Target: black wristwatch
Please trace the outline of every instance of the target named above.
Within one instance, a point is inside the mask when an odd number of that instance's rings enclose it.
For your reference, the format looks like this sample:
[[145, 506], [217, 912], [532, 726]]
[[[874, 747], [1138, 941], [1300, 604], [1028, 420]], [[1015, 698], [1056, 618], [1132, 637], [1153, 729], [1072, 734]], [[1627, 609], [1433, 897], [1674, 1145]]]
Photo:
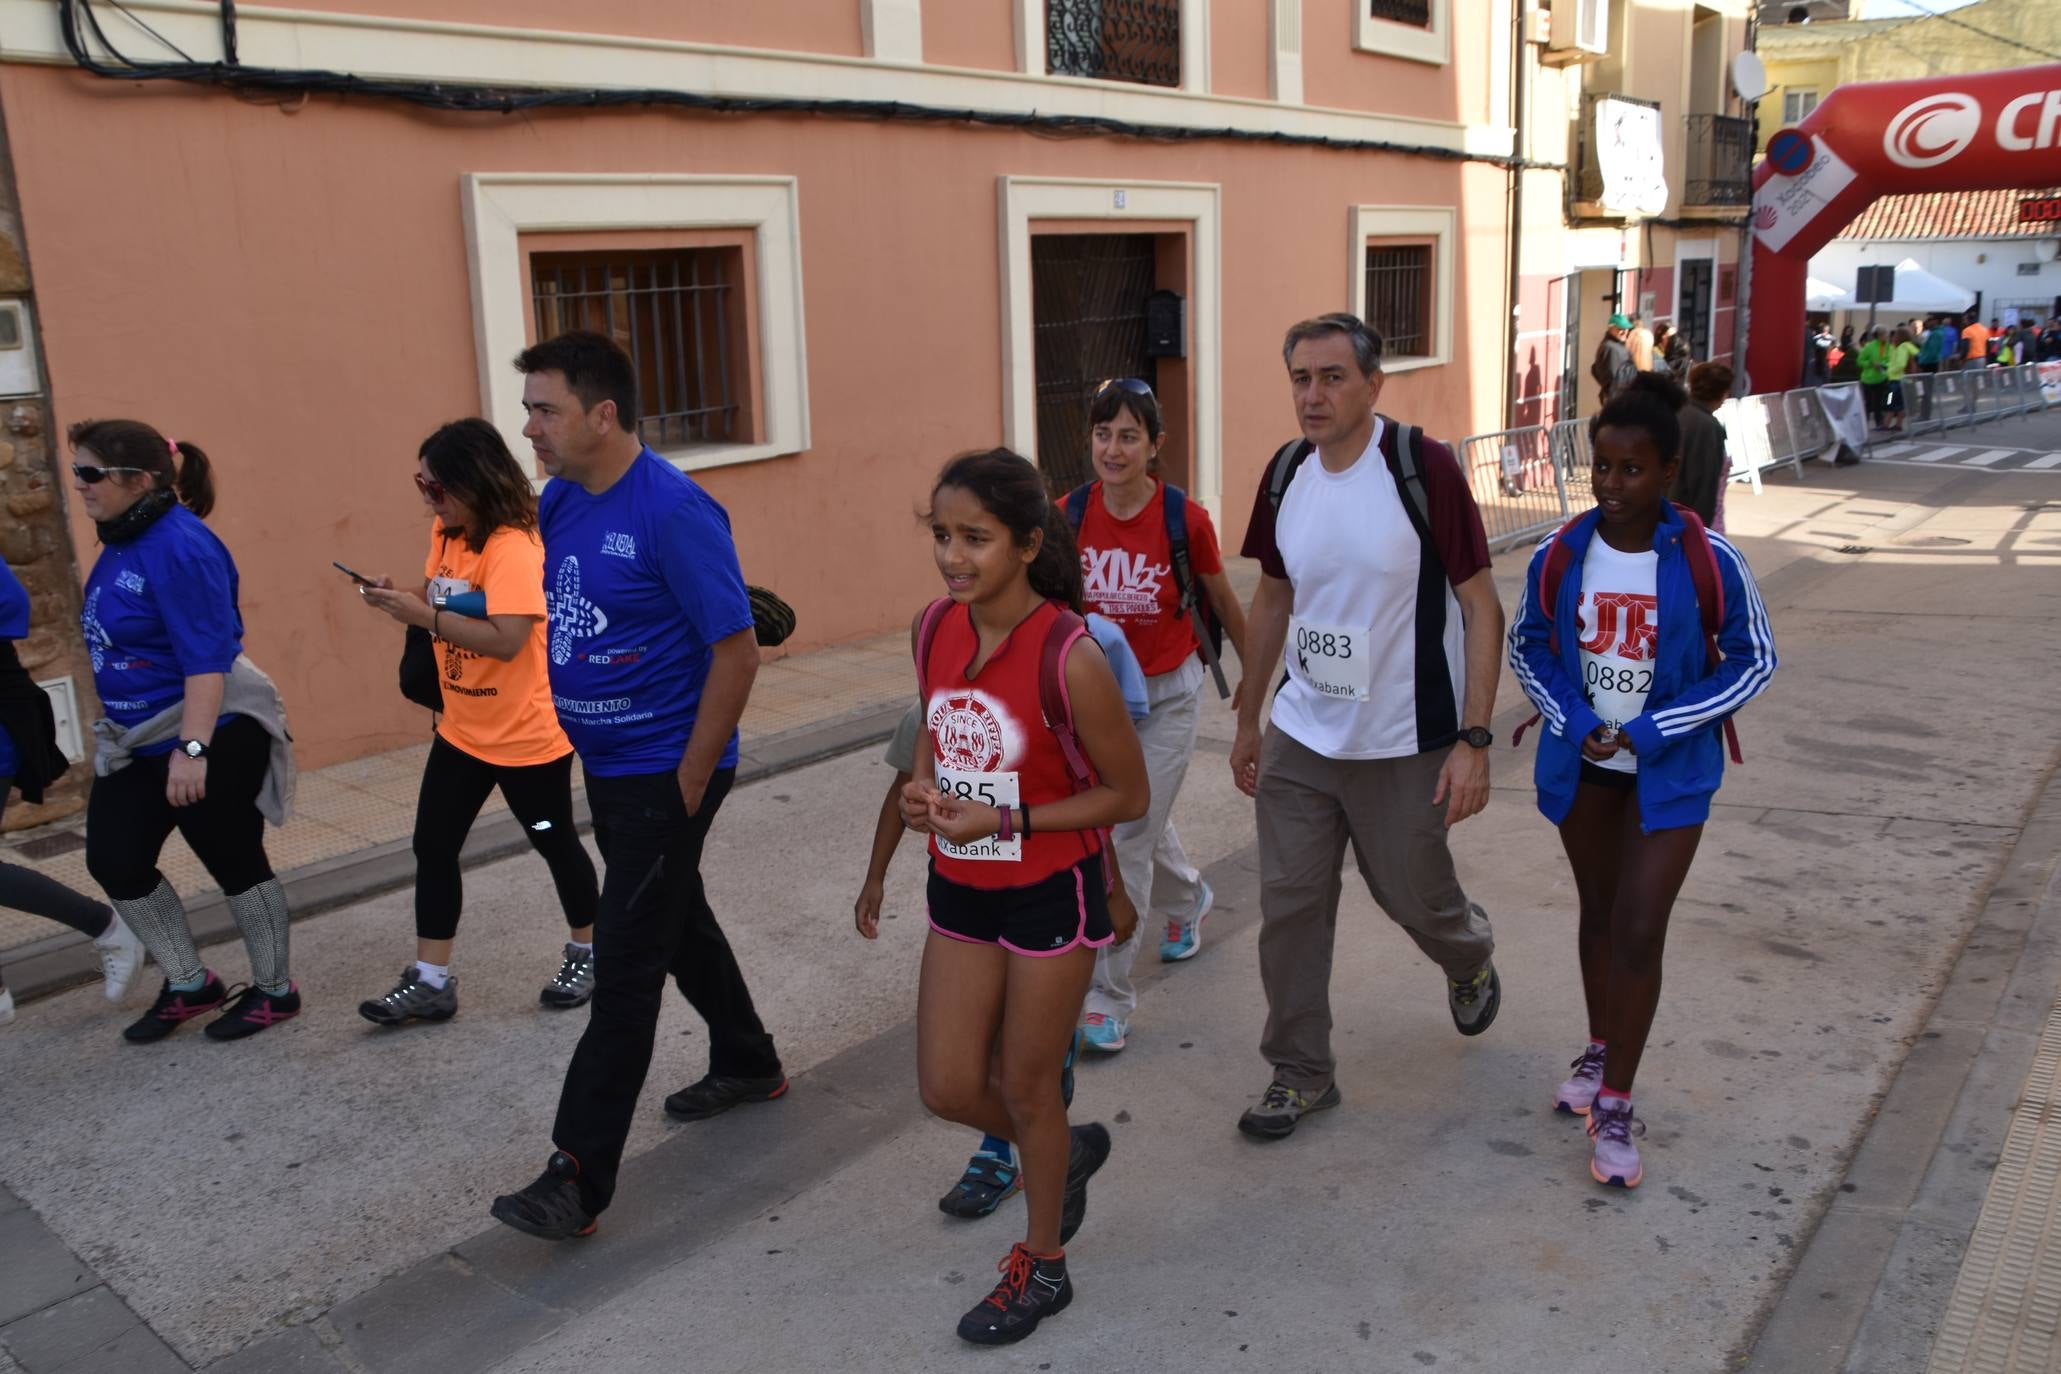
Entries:
[[205, 757], [208, 752], [208, 745], [197, 739], [190, 739], [183, 742], [180, 747], [182, 752], [189, 758], [198, 760]]
[[1486, 727], [1476, 726], [1464, 729], [1459, 732], [1459, 740], [1478, 749], [1486, 749], [1494, 743], [1494, 735]]

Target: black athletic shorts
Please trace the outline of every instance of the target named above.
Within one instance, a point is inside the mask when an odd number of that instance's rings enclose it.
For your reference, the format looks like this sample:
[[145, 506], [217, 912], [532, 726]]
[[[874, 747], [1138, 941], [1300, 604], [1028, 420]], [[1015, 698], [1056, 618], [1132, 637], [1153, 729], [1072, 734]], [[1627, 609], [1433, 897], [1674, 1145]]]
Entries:
[[1584, 757], [1580, 762], [1579, 781], [1586, 783], [1593, 783], [1610, 789], [1628, 791], [1636, 788], [1637, 776], [1636, 772], [1625, 772], [1603, 767]]
[[1111, 944], [1115, 936], [1108, 909], [1102, 855], [1095, 855], [1028, 887], [991, 889], [969, 887], [940, 876], [932, 863], [928, 881], [929, 918], [932, 929], [947, 937], [969, 943], [996, 945], [1013, 953], [1036, 957], [1062, 955], [1077, 947], [1099, 948]]

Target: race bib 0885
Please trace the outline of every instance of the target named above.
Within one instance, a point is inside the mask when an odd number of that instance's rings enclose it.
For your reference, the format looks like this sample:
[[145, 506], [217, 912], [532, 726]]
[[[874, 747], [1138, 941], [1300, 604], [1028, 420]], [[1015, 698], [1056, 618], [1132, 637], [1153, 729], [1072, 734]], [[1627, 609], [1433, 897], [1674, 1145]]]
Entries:
[[[998, 808], [1014, 808], [1020, 804], [1018, 773], [1014, 771], [975, 772], [958, 770], [943, 764], [937, 764], [935, 784], [941, 794]], [[938, 834], [939, 853], [947, 857], [964, 860], [1021, 861], [1023, 841], [1019, 835], [1003, 841], [991, 835], [960, 846]]]

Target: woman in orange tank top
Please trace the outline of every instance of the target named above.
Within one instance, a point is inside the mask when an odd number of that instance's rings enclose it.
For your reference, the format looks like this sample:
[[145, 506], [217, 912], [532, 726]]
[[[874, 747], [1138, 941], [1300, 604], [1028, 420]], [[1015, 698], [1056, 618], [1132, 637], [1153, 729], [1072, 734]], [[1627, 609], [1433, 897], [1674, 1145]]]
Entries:
[[[901, 804], [906, 824], [931, 836], [930, 920], [919, 985], [919, 1077], [924, 1104], [939, 1116], [1015, 1142], [1021, 1159], [1028, 1233], [999, 1265], [1004, 1281], [959, 1321], [959, 1335], [978, 1344], [1014, 1343], [1073, 1299], [1062, 1247], [1085, 1215], [1086, 1182], [1107, 1157], [1111, 1137], [1099, 1123], [1069, 1128], [1059, 1080], [1099, 948], [1110, 942], [1103, 829], [1145, 814], [1150, 796], [1142, 754], [1118, 685], [1099, 649], [1077, 629], [1083, 579], [1070, 527], [1031, 463], [1006, 449], [963, 455], [945, 467], [931, 495], [934, 553], [951, 605], [914, 626], [930, 748], [920, 748]], [[1040, 667], [1055, 624], [1066, 647], [1058, 669], [1087, 773], [1078, 788], [1062, 744], [1040, 709]]]

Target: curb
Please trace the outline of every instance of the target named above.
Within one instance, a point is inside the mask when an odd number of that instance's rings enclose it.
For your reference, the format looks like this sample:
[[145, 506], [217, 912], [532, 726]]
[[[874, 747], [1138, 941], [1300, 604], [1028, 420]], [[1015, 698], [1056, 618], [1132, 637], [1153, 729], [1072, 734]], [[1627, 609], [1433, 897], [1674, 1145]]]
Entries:
[[2061, 768], [2051, 764], [2015, 842], [1982, 898], [1982, 907], [1942, 988], [1785, 1283], [1738, 1367], [1764, 1374], [1858, 1374], [1924, 1367], [1950, 1301], [2061, 980]]
[[[322, 860], [279, 874], [295, 922], [407, 885], [413, 880], [415, 868], [411, 840], [396, 840]], [[736, 784], [752, 783], [887, 740], [907, 708], [906, 702], [861, 708], [829, 721], [742, 742]], [[70, 930], [13, 950], [5, 961], [5, 982], [20, 1002], [46, 996], [98, 978], [100, 965], [88, 938]], [[525, 851], [529, 844], [519, 821], [506, 813], [474, 825], [460, 858], [467, 867], [490, 862]], [[197, 947], [241, 938], [223, 895], [217, 890], [187, 901], [187, 913]], [[591, 817], [584, 795], [575, 798], [575, 823], [582, 832], [591, 831]]]

